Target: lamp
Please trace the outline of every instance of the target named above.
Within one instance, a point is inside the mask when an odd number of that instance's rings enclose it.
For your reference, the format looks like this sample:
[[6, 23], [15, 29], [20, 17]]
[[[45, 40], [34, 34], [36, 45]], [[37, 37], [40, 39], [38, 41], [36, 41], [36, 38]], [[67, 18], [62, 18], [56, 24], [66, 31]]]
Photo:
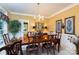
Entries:
[[33, 26], [33, 30], [34, 29], [37, 27]]

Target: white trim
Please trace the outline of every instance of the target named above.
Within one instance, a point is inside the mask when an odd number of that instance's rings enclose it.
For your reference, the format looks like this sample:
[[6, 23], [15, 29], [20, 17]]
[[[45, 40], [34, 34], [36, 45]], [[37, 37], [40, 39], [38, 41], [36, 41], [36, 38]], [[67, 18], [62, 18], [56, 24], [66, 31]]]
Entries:
[[71, 8], [76, 6], [79, 5], [78, 3], [74, 4], [73, 4], [59, 11], [48, 17], [49, 18], [53, 17], [65, 11], [70, 9]]
[[[27, 16], [33, 16], [31, 17], [36, 16], [38, 15], [29, 14], [23, 13], [14, 12], [10, 11], [10, 14], [20, 15]], [[46, 18], [49, 18], [47, 17], [43, 16]]]
[[21, 15], [26, 16], [33, 16], [35, 15], [29, 14], [22, 13], [14, 12], [10, 11], [11, 14]]

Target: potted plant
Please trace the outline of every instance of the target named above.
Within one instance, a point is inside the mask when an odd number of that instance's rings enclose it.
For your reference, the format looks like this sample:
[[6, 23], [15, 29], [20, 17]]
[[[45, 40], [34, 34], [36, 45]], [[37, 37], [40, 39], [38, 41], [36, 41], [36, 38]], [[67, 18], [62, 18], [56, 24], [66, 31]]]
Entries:
[[16, 39], [15, 36], [20, 30], [21, 28], [21, 23], [17, 20], [11, 20], [13, 21], [9, 21], [9, 30], [13, 35], [13, 39]]

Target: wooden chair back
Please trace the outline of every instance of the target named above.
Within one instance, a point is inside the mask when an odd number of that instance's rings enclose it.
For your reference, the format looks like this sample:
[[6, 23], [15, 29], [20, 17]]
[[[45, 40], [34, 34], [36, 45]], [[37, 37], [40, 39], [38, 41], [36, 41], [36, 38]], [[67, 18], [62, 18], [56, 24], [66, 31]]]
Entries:
[[47, 33], [43, 33], [42, 38], [42, 39], [47, 40], [49, 40], [49, 35]]
[[11, 48], [11, 55], [15, 55], [22, 54], [21, 41], [22, 43], [21, 39], [20, 41], [17, 41], [11, 45], [10, 50]]
[[[33, 32], [28, 32], [27, 36], [28, 38], [28, 43], [34, 42], [36, 41], [37, 38], [38, 40], [38, 36], [32, 34], [31, 36], [31, 33]], [[29, 34], [30, 34], [30, 35], [29, 36]], [[29, 45], [30, 44], [28, 44], [28, 45]]]
[[14, 42], [11, 44], [5, 46], [1, 48], [0, 47], [0, 52], [4, 50], [5, 50], [7, 55], [15, 55], [22, 54], [21, 43], [21, 41], [18, 41]]
[[7, 33], [8, 34], [4, 34], [3, 37], [4, 41], [6, 45], [10, 42], [9, 34]]
[[5, 51], [6, 51], [6, 54], [9, 55], [10, 55], [10, 45], [0, 48], [0, 52]]

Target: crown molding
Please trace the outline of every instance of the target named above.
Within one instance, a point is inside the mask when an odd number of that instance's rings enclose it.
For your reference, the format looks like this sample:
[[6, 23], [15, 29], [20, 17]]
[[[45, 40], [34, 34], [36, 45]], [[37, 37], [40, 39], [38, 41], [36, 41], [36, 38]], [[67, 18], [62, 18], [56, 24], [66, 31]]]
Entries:
[[[10, 14], [21, 15], [25, 16], [29, 16], [33, 17], [34, 16], [38, 16], [36, 15], [30, 14], [22, 13], [14, 12], [10, 11]], [[46, 18], [49, 18], [47, 17], [43, 16]]]
[[76, 6], [79, 5], [78, 3], [74, 4], [73, 4], [57, 12], [48, 17], [49, 18], [53, 17], [67, 10], [71, 9], [71, 8]]
[[10, 14], [20, 15], [27, 16], [34, 16], [36, 15], [28, 14], [23, 13], [15, 12], [10, 11]]

